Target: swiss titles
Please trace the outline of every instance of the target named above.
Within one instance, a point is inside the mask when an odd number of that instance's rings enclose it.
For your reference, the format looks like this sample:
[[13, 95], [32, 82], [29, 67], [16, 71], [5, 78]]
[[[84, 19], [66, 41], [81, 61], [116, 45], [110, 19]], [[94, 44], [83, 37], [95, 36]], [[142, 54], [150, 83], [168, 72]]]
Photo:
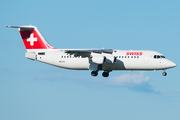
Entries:
[[126, 52], [127, 57], [129, 55], [133, 55], [140, 56], [144, 53], [142, 52]]

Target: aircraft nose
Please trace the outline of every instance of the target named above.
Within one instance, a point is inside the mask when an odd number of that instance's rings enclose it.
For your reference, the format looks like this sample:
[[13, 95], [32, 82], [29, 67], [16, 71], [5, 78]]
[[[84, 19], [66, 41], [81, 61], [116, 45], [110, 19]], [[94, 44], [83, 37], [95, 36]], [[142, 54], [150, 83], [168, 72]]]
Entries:
[[174, 62], [170, 61], [169, 65], [171, 66], [169, 67], [176, 67], [177, 66]]

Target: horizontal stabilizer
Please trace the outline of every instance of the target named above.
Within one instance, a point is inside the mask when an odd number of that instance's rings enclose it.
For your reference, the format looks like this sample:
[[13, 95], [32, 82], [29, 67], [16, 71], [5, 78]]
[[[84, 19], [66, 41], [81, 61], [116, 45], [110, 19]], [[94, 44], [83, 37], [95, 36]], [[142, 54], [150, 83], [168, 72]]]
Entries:
[[10, 28], [15, 28], [28, 29], [35, 29], [35, 26], [4, 26]]

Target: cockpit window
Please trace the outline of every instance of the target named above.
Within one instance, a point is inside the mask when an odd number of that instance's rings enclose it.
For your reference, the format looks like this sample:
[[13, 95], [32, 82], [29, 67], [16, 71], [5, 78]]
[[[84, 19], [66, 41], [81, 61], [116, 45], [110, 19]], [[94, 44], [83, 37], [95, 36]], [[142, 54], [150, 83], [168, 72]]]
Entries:
[[165, 56], [161, 55], [161, 58], [167, 58]]
[[165, 56], [161, 55], [154, 55], [154, 58], [156, 59], [163, 58], [167, 58]]

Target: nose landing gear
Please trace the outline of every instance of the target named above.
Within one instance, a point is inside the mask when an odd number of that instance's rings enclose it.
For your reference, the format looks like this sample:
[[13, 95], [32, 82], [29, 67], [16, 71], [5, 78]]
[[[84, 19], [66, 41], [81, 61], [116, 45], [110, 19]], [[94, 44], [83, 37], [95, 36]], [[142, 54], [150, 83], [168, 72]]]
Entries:
[[164, 76], [168, 75], [167, 74], [165, 70], [164, 71], [162, 74]]

